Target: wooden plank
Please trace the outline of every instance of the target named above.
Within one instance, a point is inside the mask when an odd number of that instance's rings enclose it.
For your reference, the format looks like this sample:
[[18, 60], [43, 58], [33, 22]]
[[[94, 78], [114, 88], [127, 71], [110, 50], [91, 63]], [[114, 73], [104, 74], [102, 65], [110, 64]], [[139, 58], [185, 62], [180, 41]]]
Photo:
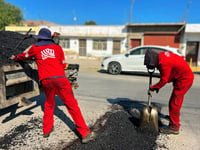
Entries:
[[26, 76], [26, 77], [19, 78], [15, 79], [11, 79], [7, 81], [6, 82], [6, 86], [14, 85], [17, 84], [28, 81], [32, 80], [30, 78]]
[[[7, 99], [6, 91], [6, 87], [11, 85], [11, 86], [16, 84], [24, 83], [28, 81], [31, 81], [31, 78], [26, 75], [23, 68], [19, 65], [6, 65], [1, 67], [0, 68], [0, 109], [2, 109], [18, 103], [22, 100], [23, 96], [24, 97], [27, 99], [32, 98], [30, 97], [38, 96], [40, 93], [38, 83], [33, 80], [33, 90], [25, 93], [25, 92], [16, 96], [11, 97]], [[34, 69], [38, 68], [37, 67], [35, 63], [29, 65]]]

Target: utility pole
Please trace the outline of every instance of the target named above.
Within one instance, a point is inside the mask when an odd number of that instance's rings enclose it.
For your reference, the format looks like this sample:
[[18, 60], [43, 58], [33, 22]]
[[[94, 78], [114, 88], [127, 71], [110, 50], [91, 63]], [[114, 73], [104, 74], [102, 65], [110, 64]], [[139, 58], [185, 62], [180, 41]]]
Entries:
[[129, 23], [131, 23], [132, 15], [133, 8], [134, 0], [132, 0], [131, 5], [129, 17]]
[[186, 24], [188, 20], [189, 9], [190, 1], [190, 0], [188, 0], [187, 5], [186, 14], [185, 19]]

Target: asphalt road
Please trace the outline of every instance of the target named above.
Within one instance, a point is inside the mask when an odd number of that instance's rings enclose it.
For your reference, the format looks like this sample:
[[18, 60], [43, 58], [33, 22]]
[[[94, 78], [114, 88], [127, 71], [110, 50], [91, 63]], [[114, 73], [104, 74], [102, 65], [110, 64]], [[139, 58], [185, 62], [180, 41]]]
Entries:
[[[79, 96], [85, 96], [101, 101], [106, 101], [111, 104], [117, 103], [119, 101], [127, 100], [143, 102], [145, 105], [147, 101], [147, 92], [149, 81], [149, 77], [147, 76], [131, 74], [111, 75], [106, 73], [90, 71], [91, 72], [85, 71], [80, 71], [79, 78], [78, 82], [80, 87], [76, 90], [75, 89], [75, 94]], [[186, 95], [182, 106], [181, 113], [181, 117], [180, 119], [181, 123], [180, 134], [175, 136], [174, 135], [166, 136], [162, 136], [158, 138], [157, 142], [164, 145], [170, 149], [191, 149], [198, 150], [200, 149], [200, 145], [198, 142], [200, 138], [200, 125], [199, 127], [200, 121], [200, 103], [199, 99], [200, 83], [200, 75], [196, 74], [194, 82], [192, 87]], [[158, 94], [154, 94], [151, 100], [153, 105], [154, 103], [159, 109], [160, 115], [168, 115], [168, 101], [171, 94], [172, 88], [173, 88], [171, 84], [167, 84], [160, 90]], [[153, 77], [153, 84], [159, 81], [159, 77]], [[161, 119], [162, 123], [168, 125], [167, 121]]]
[[[61, 100], [57, 97], [55, 98], [56, 104], [54, 115], [55, 122], [54, 124], [55, 130], [48, 139], [44, 139], [42, 136], [42, 122], [44, 99], [45, 99], [44, 95], [41, 95], [32, 99], [33, 105], [21, 107], [17, 105], [0, 111], [0, 149], [15, 149], [13, 150], [22, 149], [62, 149], [68, 145], [69, 143], [77, 138], [76, 134], [73, 132], [74, 128], [73, 122]], [[149, 80], [148, 76], [136, 75], [132, 74], [112, 75], [92, 70], [80, 70], [78, 78], [79, 88], [74, 91], [76, 97], [86, 122], [90, 126], [92, 126], [98, 118], [105, 114], [113, 104], [120, 105], [122, 101], [129, 101], [128, 105], [121, 105], [125, 108], [130, 108], [131, 102], [146, 105], [147, 101], [147, 92]], [[200, 116], [199, 118], [200, 110], [199, 92], [200, 90], [200, 75], [195, 75], [195, 80], [193, 85], [189, 92], [186, 94], [181, 113], [181, 130], [179, 135], [172, 135], [168, 136], [160, 134], [155, 142], [158, 146], [157, 149], [182, 150], [191, 149], [196, 150], [200, 150], [199, 138], [200, 140]], [[160, 116], [164, 115], [168, 115], [168, 100], [172, 90], [172, 84], [168, 84], [160, 90], [158, 94], [154, 94], [151, 102], [159, 108]], [[158, 76], [153, 78], [153, 84], [159, 80]], [[168, 123], [167, 121], [161, 118], [164, 124]]]

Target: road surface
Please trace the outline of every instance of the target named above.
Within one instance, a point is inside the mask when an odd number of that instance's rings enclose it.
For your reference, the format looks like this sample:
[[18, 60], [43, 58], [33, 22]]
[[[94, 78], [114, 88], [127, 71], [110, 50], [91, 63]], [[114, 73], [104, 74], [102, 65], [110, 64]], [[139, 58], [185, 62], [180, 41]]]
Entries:
[[[54, 122], [55, 132], [53, 132], [49, 138], [45, 139], [42, 136], [42, 124], [44, 95], [39, 96], [31, 99], [34, 102], [29, 106], [21, 107], [18, 105], [0, 111], [0, 121], [1, 125], [0, 132], [0, 149], [61, 149], [67, 146], [72, 141], [77, 138], [76, 133], [72, 131], [75, 129], [73, 122], [66, 109], [59, 97], [55, 97], [56, 105], [54, 113]], [[142, 102], [146, 105], [147, 99], [147, 92], [149, 79], [148, 76], [140, 76], [132, 74], [125, 74], [113, 76], [106, 73], [91, 71], [84, 71], [80, 70], [78, 79], [79, 89], [74, 90], [75, 96], [77, 99], [82, 112], [87, 124], [91, 127], [95, 122], [95, 121], [107, 112], [114, 103], [122, 100], [126, 100]], [[200, 148], [199, 142], [200, 136], [200, 118], [199, 120], [200, 108], [199, 94], [200, 88], [200, 76], [195, 74], [195, 81], [190, 91], [186, 94], [181, 113], [181, 129], [179, 135], [159, 135], [156, 142], [158, 146], [157, 149], [183, 150], [188, 149], [199, 150]], [[164, 115], [168, 115], [168, 101], [172, 88], [171, 84], [168, 84], [160, 90], [159, 94], [154, 94], [151, 101], [158, 106], [161, 113]], [[153, 78], [153, 84], [159, 80], [158, 76]], [[167, 124], [166, 119], [162, 122]]]

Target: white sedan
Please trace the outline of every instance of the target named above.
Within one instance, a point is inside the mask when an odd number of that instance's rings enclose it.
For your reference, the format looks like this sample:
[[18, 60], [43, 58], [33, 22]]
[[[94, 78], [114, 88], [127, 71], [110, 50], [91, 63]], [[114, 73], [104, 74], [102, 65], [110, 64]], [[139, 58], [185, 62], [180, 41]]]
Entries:
[[169, 51], [174, 53], [178, 55], [183, 57], [183, 56], [179, 51], [177, 48], [174, 48], [166, 46], [148, 45], [146, 45], [142, 46], [136, 47], [128, 51], [123, 54], [119, 54], [106, 57], [104, 57], [101, 63], [101, 69], [104, 70], [109, 71], [107, 72], [114, 75], [119, 74], [123, 71], [126, 72], [147, 72], [147, 69], [145, 65], [144, 64], [144, 57], [147, 50], [151, 50], [155, 51], [159, 53], [165, 51]]

